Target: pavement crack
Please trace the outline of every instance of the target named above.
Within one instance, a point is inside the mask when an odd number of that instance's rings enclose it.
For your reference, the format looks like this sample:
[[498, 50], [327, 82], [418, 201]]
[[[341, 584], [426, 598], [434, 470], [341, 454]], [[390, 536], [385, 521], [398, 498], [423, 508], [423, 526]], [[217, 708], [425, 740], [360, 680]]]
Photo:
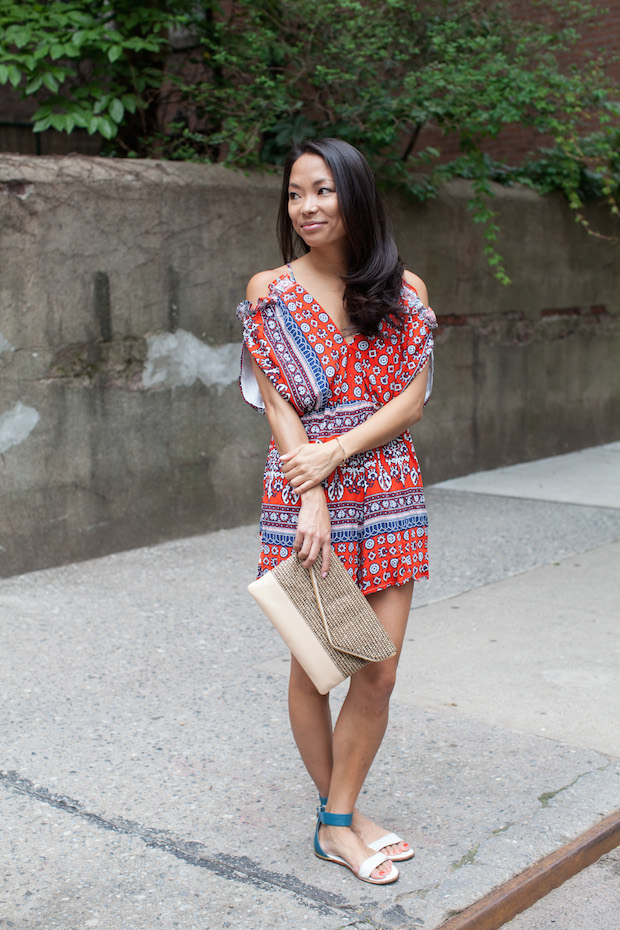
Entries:
[[460, 868], [466, 865], [471, 864], [474, 862], [480, 846], [480, 842], [479, 842], [461, 857], [461, 859], [452, 864], [451, 871], [455, 871]]
[[545, 792], [538, 797], [538, 801], [540, 802], [543, 809], [548, 807], [549, 801], [558, 795], [572, 787], [583, 778], [590, 776], [595, 771], [604, 771], [609, 768], [610, 762], [608, 764], [589, 770], [578, 775], [569, 783], [553, 791]]
[[0, 784], [14, 792], [41, 802], [103, 829], [139, 839], [148, 847], [165, 852], [191, 865], [208, 870], [222, 878], [255, 886], [264, 890], [281, 889], [289, 891], [296, 897], [325, 915], [348, 912], [349, 919], [368, 921], [368, 917], [359, 913], [359, 906], [350, 903], [340, 895], [329, 892], [303, 882], [292, 875], [272, 872], [245, 856], [239, 857], [221, 853], [214, 855], [198, 842], [181, 839], [166, 831], [148, 827], [123, 818], [107, 818], [83, 808], [80, 802], [65, 796], [53, 793], [43, 787], [37, 787], [28, 779], [13, 771], [7, 772], [0, 771]]
[[509, 822], [503, 826], [492, 831], [490, 835], [495, 836], [507, 831], [512, 827], [516, 825], [516, 821], [512, 821], [514, 822]]
[[435, 882], [412, 891], [402, 892], [398, 897], [398, 902], [408, 900], [414, 898], [420, 898], [421, 900], [425, 900], [427, 895], [432, 891], [437, 890], [440, 886], [441, 882]]

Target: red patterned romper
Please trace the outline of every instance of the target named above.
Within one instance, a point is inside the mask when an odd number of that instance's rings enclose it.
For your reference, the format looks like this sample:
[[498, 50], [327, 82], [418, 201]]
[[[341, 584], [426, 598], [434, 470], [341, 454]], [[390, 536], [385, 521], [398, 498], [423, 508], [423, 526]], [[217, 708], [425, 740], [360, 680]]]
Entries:
[[[240, 382], [245, 401], [265, 412], [251, 363], [252, 357], [282, 395], [298, 412], [311, 442], [329, 440], [356, 427], [404, 389], [427, 362], [431, 362], [425, 403], [432, 387], [433, 311], [424, 307], [414, 289], [404, 281], [400, 296], [405, 328], [398, 330], [388, 321], [383, 321], [378, 336], [368, 337], [356, 334], [349, 345], [328, 315], [296, 279], [289, 265], [289, 271], [270, 285], [269, 295], [253, 306], [246, 299], [236, 309], [245, 329]], [[364, 594], [428, 576], [427, 539], [428, 522], [419, 467], [409, 430], [381, 447], [351, 457], [323, 481], [331, 522], [333, 548]], [[278, 452], [272, 436], [265, 470], [262, 508], [259, 576], [292, 554], [300, 503], [281, 471]]]

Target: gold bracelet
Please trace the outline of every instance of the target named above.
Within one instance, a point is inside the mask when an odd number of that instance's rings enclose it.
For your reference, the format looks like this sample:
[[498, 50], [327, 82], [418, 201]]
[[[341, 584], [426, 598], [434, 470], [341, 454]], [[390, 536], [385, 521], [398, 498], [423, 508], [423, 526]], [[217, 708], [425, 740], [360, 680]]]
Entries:
[[336, 440], [340, 446], [341, 449], [343, 453], [344, 459], [343, 457], [343, 462], [347, 460], [347, 455], [343, 445], [339, 437], [335, 437]]

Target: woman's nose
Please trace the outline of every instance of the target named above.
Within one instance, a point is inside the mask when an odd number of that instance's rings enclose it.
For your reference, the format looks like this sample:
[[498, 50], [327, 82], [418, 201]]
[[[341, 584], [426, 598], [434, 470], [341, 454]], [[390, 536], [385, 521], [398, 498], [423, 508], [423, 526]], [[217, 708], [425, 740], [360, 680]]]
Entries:
[[314, 195], [310, 195], [303, 199], [302, 205], [302, 209], [304, 213], [310, 213], [315, 212], [316, 208], [316, 203]]

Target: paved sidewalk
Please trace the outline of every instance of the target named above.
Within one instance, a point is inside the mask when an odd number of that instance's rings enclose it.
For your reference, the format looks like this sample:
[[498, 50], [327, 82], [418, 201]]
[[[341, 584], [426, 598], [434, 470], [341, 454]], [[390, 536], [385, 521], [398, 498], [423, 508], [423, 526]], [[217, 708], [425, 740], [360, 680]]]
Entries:
[[[291, 930], [438, 928], [448, 917], [620, 808], [620, 697], [619, 692], [620, 442], [608, 446], [444, 483], [428, 489], [433, 579], [417, 587], [388, 733], [367, 782], [360, 805], [388, 828], [404, 833], [418, 851], [394, 886], [372, 887], [312, 855], [315, 796], [291, 741], [286, 710], [286, 657], [280, 641], [244, 589], [256, 570], [256, 527], [225, 531], [0, 581], [0, 792], [3, 841], [0, 853], [0, 927], [24, 930], [130, 930], [232, 928]], [[615, 852], [510, 923], [511, 930], [617, 930], [620, 880]]]

